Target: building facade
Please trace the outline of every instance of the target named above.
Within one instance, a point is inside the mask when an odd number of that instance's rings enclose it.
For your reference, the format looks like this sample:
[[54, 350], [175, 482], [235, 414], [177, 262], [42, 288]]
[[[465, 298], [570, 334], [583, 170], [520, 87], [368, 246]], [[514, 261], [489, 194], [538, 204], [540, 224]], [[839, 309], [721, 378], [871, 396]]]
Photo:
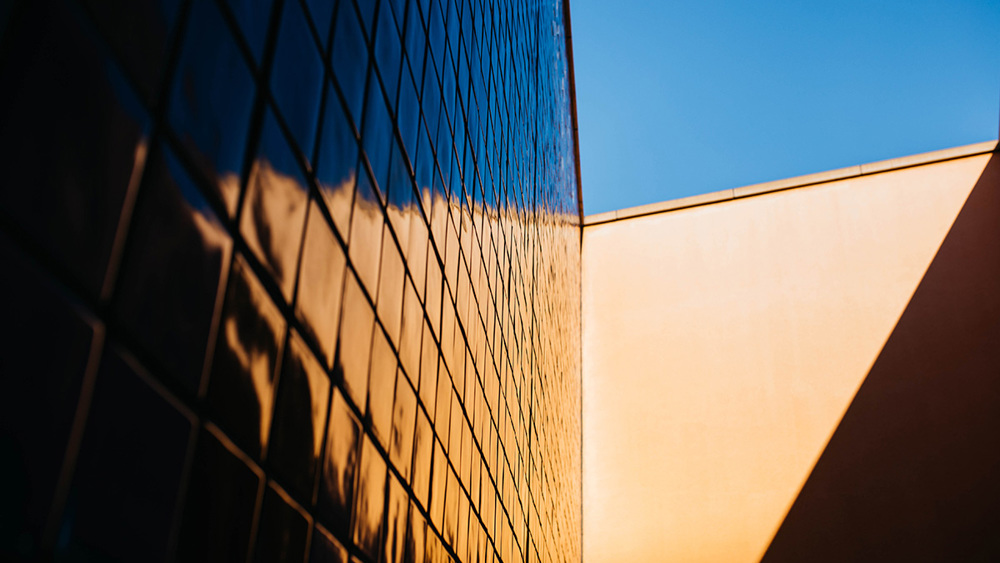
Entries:
[[4, 560], [129, 561], [579, 561], [581, 557], [580, 424], [580, 219], [567, 13], [562, 2], [477, 0], [50, 0], [7, 3], [0, 10], [0, 155], [6, 176], [0, 191], [0, 241], [6, 333], [0, 345], [3, 497], [0, 507], [0, 552]]
[[1000, 420], [1000, 162], [993, 142], [582, 218], [568, 2], [564, 0], [18, 0], [0, 3], [0, 302], [0, 561], [588, 562], [649, 561], [990, 561], [1000, 555], [1000, 450], [992, 446]]
[[583, 248], [584, 374], [584, 562], [659, 561], [695, 562], [990, 561], [1000, 554], [995, 528], [1000, 524], [997, 449], [989, 447], [1000, 424], [1000, 158], [994, 141], [586, 217]]

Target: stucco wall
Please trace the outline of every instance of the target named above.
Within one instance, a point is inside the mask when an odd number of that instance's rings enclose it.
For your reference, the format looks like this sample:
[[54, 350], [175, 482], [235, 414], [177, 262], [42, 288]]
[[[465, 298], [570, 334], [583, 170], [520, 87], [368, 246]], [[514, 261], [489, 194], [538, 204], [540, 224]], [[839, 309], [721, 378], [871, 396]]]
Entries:
[[[588, 563], [619, 561], [756, 561], [761, 558], [894, 330], [973, 190], [997, 192], [996, 174], [985, 177], [991, 153], [875, 173], [701, 206], [586, 226], [583, 249], [583, 357], [584, 560]], [[986, 261], [1000, 256], [989, 243], [1000, 238], [1000, 229], [980, 221]], [[953, 329], [979, 338], [981, 329], [958, 319]]]

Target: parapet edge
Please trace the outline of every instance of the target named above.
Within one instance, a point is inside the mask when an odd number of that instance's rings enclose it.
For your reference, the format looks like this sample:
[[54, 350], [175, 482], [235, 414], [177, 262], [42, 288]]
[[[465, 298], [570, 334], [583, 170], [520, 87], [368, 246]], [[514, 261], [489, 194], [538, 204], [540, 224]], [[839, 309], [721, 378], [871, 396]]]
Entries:
[[997, 140], [993, 140], [951, 148], [811, 174], [714, 192], [590, 215], [583, 218], [583, 228], [607, 223], [748, 197], [831, 182], [850, 178], [870, 175], [996, 152], [1000, 144]]

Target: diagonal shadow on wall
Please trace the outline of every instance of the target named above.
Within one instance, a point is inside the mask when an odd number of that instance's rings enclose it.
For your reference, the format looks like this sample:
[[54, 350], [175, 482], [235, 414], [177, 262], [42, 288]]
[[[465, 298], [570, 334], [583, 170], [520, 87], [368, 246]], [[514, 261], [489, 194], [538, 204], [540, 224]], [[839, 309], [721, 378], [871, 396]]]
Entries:
[[1000, 561], [1000, 153], [993, 154], [901, 317], [763, 557], [763, 562], [920, 561]]

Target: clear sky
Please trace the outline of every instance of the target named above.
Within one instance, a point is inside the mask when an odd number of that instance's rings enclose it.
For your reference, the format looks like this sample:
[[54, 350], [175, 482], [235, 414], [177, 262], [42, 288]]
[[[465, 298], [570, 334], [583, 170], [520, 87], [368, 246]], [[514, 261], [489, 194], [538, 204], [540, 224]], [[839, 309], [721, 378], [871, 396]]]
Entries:
[[590, 214], [998, 138], [1000, 126], [1000, 0], [759, 0], [571, 0], [571, 9], [585, 214]]

